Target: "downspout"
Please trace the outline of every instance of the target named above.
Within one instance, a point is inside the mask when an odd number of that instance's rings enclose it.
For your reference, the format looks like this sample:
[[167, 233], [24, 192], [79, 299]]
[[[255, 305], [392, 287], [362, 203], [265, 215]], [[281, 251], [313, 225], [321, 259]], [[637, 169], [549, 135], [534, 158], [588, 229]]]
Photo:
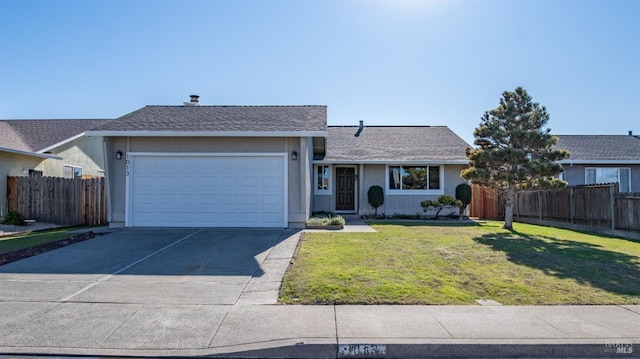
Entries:
[[105, 189], [106, 203], [107, 219], [107, 223], [111, 223], [112, 219], [111, 206], [111, 193], [110, 188], [111, 164], [108, 162], [107, 141], [106, 137], [103, 136], [102, 139], [103, 155], [103, 159], [105, 166]]

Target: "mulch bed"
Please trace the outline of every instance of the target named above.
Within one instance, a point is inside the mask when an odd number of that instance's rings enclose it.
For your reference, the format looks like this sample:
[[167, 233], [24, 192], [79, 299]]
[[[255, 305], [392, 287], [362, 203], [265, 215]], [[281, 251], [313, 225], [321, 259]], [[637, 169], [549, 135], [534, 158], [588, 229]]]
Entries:
[[67, 238], [19, 250], [2, 254], [0, 254], [0, 266], [19, 260], [34, 256], [46, 252], [64, 247], [69, 245], [87, 240], [105, 234], [103, 233], [95, 233], [90, 231]]

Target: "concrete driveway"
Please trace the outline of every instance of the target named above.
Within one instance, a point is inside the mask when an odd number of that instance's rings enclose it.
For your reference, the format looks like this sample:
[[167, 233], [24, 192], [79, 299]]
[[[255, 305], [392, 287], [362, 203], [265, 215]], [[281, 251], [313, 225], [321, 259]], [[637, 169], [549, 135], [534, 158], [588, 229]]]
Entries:
[[168, 304], [236, 304], [244, 301], [259, 304], [275, 303], [280, 283], [297, 242], [296, 238], [287, 239], [297, 232], [293, 230], [271, 229], [128, 229], [116, 231], [100, 237], [0, 267], [0, 301]]
[[187, 349], [196, 350], [209, 347], [220, 324], [233, 306], [247, 304], [276, 304], [279, 286], [299, 239], [298, 231], [287, 229], [125, 229], [0, 267], [0, 353], [47, 353], [51, 354], [86, 353], [131, 353], [127, 350], [173, 350], [178, 354]]

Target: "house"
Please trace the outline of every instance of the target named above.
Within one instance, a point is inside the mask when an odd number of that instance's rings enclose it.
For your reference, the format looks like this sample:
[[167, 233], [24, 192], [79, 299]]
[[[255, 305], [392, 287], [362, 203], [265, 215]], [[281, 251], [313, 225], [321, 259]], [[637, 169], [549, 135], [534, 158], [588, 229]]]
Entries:
[[[456, 184], [461, 182], [459, 172], [467, 162], [464, 153], [466, 144], [445, 127], [327, 127], [327, 106], [203, 106], [195, 95], [181, 106], [147, 106], [88, 132], [89, 136], [105, 137], [109, 222], [112, 227], [303, 227], [313, 210], [328, 210], [346, 213], [360, 213], [372, 211], [366, 202], [366, 189], [373, 184], [381, 184], [388, 188], [385, 206], [387, 211], [420, 211], [419, 202], [430, 196], [453, 193]], [[420, 172], [421, 179], [429, 178], [428, 183], [409, 183], [407, 172]], [[396, 177], [389, 178], [385, 173], [394, 173]]]
[[404, 214], [413, 215], [424, 212], [419, 203], [427, 199], [435, 200], [442, 194], [455, 196], [455, 187], [461, 183], [467, 183], [460, 176], [461, 170], [467, 167], [469, 162], [464, 151], [468, 144], [448, 128], [444, 126], [366, 126], [361, 122], [359, 126], [329, 126], [326, 141], [326, 153], [315, 158], [314, 163], [314, 211], [325, 211], [362, 214], [373, 213], [374, 209], [368, 204], [367, 193], [369, 188], [374, 185], [382, 186], [384, 195], [384, 203], [377, 211], [389, 214]]
[[629, 135], [559, 135], [555, 148], [568, 150], [571, 155], [569, 159], [560, 161], [564, 171], [560, 176], [571, 185], [579, 185], [601, 183], [619, 183], [621, 192], [640, 192], [640, 138], [634, 136], [630, 130]]
[[104, 161], [102, 141], [100, 138], [90, 138], [84, 137], [84, 132], [108, 122], [109, 120], [98, 119], [86, 120], [63, 120], [0, 120], [0, 216], [7, 212], [7, 176], [46, 176], [71, 178], [76, 177], [94, 177], [103, 175]]

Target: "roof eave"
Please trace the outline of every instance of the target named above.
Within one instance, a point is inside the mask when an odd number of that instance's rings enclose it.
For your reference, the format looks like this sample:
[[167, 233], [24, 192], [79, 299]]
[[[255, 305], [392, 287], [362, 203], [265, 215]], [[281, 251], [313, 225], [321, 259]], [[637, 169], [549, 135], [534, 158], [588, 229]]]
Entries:
[[47, 147], [36, 152], [40, 153], [44, 153], [52, 150], [53, 149], [73, 141], [84, 136], [86, 134], [83, 132], [81, 133], [54, 144]]
[[64, 158], [57, 156], [48, 154], [40, 153], [25, 151], [14, 149], [4, 147], [0, 147], [0, 152], [6, 152], [11, 153], [28, 156], [46, 159], [50, 159], [61, 160]]
[[573, 160], [570, 159], [558, 161], [558, 163], [571, 165], [574, 164], [603, 164], [610, 165], [625, 164], [629, 165], [634, 164], [640, 164], [640, 159], [632, 160]]
[[84, 133], [88, 136], [121, 137], [327, 137], [328, 131], [114, 131], [106, 130], [104, 131], [88, 131]]
[[316, 164], [347, 164], [351, 165], [356, 164], [375, 164], [384, 165], [388, 164], [393, 165], [468, 165], [470, 161], [466, 160], [440, 160], [436, 159], [422, 160], [390, 160], [392, 159], [384, 160], [333, 160], [314, 160], [313, 163]]

